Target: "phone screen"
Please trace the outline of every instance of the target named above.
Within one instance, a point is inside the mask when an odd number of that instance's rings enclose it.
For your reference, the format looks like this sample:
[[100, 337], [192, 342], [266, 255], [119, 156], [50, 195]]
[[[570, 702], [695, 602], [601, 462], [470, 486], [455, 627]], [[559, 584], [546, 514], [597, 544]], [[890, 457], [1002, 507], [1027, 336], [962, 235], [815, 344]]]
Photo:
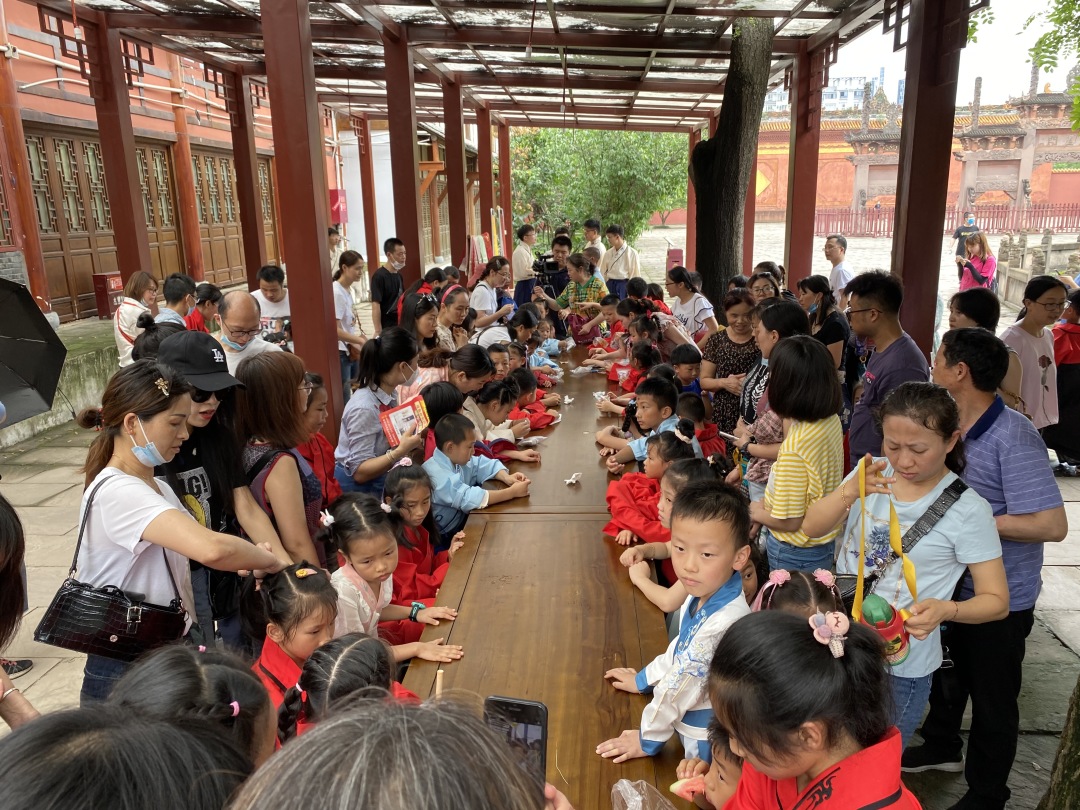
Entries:
[[485, 707], [485, 721], [506, 743], [516, 761], [540, 783], [545, 782], [546, 762], [546, 725], [543, 715], [530, 711], [528, 707], [487, 703]]

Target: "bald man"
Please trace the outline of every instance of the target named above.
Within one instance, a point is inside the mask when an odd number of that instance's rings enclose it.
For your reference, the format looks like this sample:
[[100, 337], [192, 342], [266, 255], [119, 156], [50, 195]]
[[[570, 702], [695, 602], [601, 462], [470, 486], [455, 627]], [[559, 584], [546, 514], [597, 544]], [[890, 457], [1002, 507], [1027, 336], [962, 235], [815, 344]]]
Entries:
[[217, 337], [222, 346], [230, 374], [235, 374], [238, 365], [244, 358], [270, 351], [282, 351], [280, 347], [266, 341], [261, 337], [260, 308], [256, 299], [246, 291], [239, 290], [227, 293], [221, 300], [216, 318], [221, 330]]

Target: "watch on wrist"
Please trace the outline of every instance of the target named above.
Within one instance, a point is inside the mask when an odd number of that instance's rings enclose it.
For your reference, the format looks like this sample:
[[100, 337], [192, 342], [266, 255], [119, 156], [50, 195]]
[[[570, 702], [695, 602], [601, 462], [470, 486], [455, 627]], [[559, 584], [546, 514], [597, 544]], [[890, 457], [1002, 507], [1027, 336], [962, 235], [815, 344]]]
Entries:
[[739, 447], [740, 453], [745, 457], [750, 458], [754, 457], [749, 450], [749, 446], [752, 442], [753, 438], [751, 437]]
[[418, 622], [417, 615], [419, 611], [425, 609], [426, 607], [425, 603], [417, 601], [413, 601], [411, 604], [411, 608], [409, 616], [409, 620], [413, 622]]

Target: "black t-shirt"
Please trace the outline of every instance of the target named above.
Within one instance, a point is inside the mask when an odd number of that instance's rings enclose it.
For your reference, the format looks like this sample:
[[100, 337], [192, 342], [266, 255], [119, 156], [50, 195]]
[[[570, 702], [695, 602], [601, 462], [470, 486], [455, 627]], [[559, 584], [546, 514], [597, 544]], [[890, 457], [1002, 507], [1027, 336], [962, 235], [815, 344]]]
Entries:
[[957, 228], [954, 233], [952, 238], [958, 240], [955, 255], [966, 257], [965, 240], [970, 236], [980, 232], [980, 228], [975, 224], [970, 225], [964, 224]]
[[[846, 346], [850, 332], [850, 328], [843, 315], [835, 311], [827, 316], [821, 327], [813, 336], [827, 347], [839, 342]], [[840, 355], [838, 370], [843, 371], [845, 367], [846, 351], [842, 349]]]
[[397, 303], [404, 290], [403, 280], [400, 273], [392, 272], [384, 266], [380, 266], [375, 272], [371, 281], [371, 300], [380, 304], [381, 318], [381, 327], [385, 328], [398, 325]]
[[[201, 442], [205, 432], [197, 429], [167, 466], [168, 475], [164, 466], [156, 468], [155, 473], [165, 478], [190, 514], [204, 527], [221, 533], [234, 533], [235, 529], [231, 525], [233, 516], [226, 512], [220, 493], [215, 492], [210, 479], [202, 462]], [[237, 459], [230, 466], [228, 474], [233, 489], [247, 486], [247, 480]], [[178, 483], [180, 491], [176, 491], [174, 482]]]

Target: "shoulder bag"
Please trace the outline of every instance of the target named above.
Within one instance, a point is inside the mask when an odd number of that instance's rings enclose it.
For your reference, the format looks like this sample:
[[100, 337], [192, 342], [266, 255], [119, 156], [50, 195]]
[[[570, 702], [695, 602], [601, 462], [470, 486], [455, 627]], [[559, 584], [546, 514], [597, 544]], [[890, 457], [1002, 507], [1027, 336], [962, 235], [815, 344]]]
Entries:
[[167, 607], [144, 602], [139, 594], [129, 594], [114, 585], [95, 587], [74, 579], [79, 553], [95, 494], [108, 479], [104, 479], [91, 490], [80, 526], [77, 543], [68, 576], [57, 592], [34, 633], [35, 641], [73, 651], [130, 662], [149, 650], [178, 640], [185, 634], [186, 612], [164, 549], [160, 550], [176, 598]]

